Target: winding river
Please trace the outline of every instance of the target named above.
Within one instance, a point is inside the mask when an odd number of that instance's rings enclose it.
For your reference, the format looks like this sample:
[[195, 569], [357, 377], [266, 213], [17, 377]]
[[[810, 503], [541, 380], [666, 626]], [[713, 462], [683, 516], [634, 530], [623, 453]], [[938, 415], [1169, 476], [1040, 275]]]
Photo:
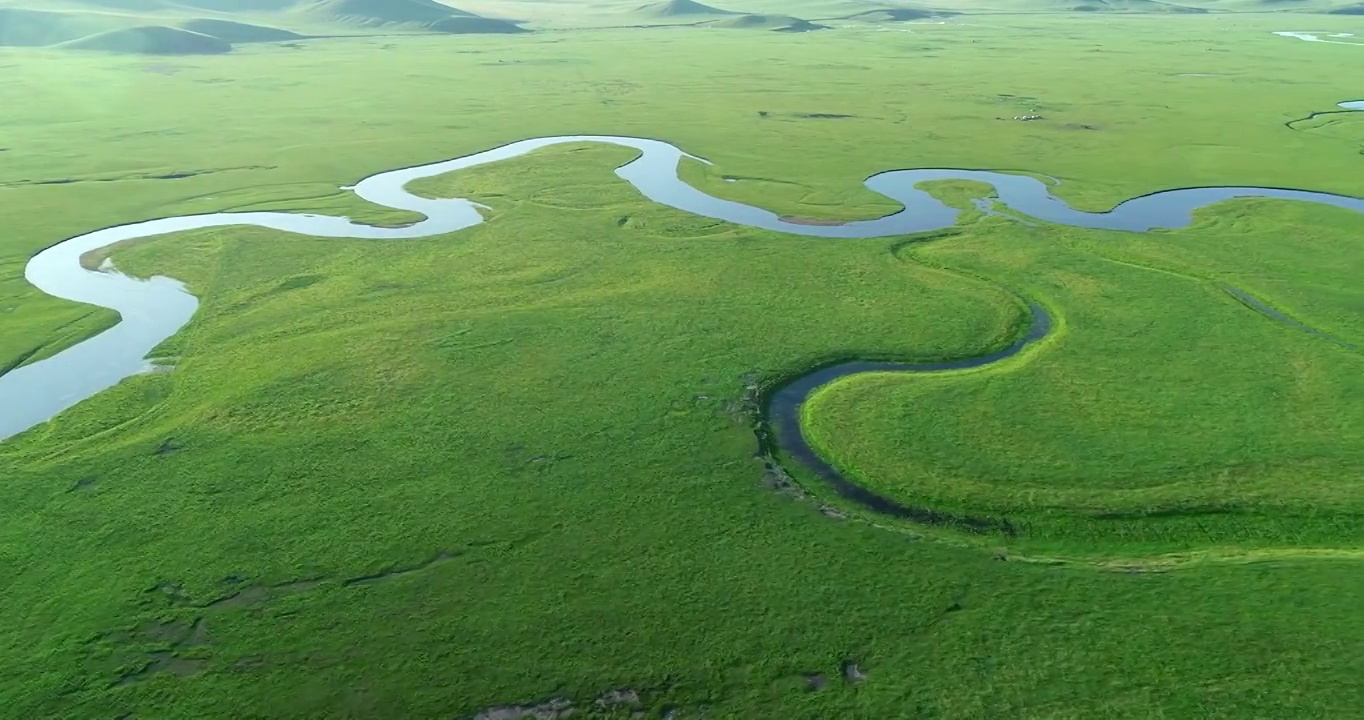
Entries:
[[1294, 38], [1310, 42], [1334, 44], [1364, 46], [1364, 40], [1353, 39], [1357, 37], [1353, 33], [1333, 32], [1280, 31], [1273, 34], [1280, 36]]
[[[791, 221], [767, 210], [707, 195], [678, 178], [678, 164], [685, 158], [708, 162], [659, 140], [609, 136], [563, 136], [525, 140], [456, 159], [376, 174], [348, 188], [367, 202], [422, 214], [426, 219], [402, 228], [371, 227], [341, 217], [279, 212], [232, 212], [172, 217], [112, 227], [73, 237], [36, 254], [24, 269], [27, 280], [48, 295], [118, 311], [119, 324], [56, 354], [0, 375], [0, 440], [17, 435], [129, 377], [152, 369], [149, 353], [191, 321], [199, 302], [179, 281], [168, 277], [132, 278], [107, 265], [96, 271], [81, 266], [82, 255], [125, 241], [211, 227], [255, 226], [316, 237], [379, 240], [422, 238], [455, 232], [483, 222], [479, 204], [466, 199], [424, 199], [407, 192], [404, 186], [415, 180], [508, 159], [542, 148], [568, 143], [602, 143], [636, 149], [640, 154], [615, 172], [648, 199], [687, 212], [743, 226], [797, 235], [831, 238], [865, 238], [904, 235], [947, 228], [955, 223], [959, 212], [914, 186], [936, 180], [973, 180], [993, 186], [1000, 205], [1032, 219], [1070, 226], [1135, 232], [1188, 226], [1194, 210], [1232, 198], [1271, 198], [1321, 203], [1364, 213], [1364, 199], [1302, 190], [1254, 187], [1210, 187], [1175, 189], [1132, 198], [1103, 213], [1077, 211], [1049, 193], [1048, 185], [1034, 177], [981, 170], [943, 169], [895, 170], [874, 175], [864, 182], [868, 188], [904, 205], [904, 210], [877, 219], [824, 224]], [[776, 390], [764, 403], [785, 451], [828, 480], [845, 496], [886, 512], [983, 531], [996, 530], [995, 521], [948, 517], [900, 506], [846, 481], [807, 445], [800, 427], [800, 407], [813, 390], [836, 378], [867, 371], [924, 372], [977, 367], [1012, 356], [1048, 333], [1051, 319], [1040, 306], [1032, 305], [1033, 323], [1029, 332], [1009, 348], [986, 356], [932, 364], [856, 362], [818, 369]]]
[[1001, 532], [1008, 535], [1014, 534], [1014, 528], [1007, 520], [956, 515], [926, 508], [913, 507], [881, 495], [851, 481], [824, 459], [808, 442], [802, 429], [801, 410], [804, 404], [817, 389], [837, 379], [868, 372], [924, 373], [977, 368], [1014, 357], [1049, 333], [1052, 325], [1051, 317], [1040, 304], [1028, 302], [1031, 319], [1029, 330], [1008, 347], [987, 355], [928, 363], [853, 361], [822, 367], [777, 387], [764, 398], [763, 410], [776, 437], [769, 437], [765, 428], [759, 431], [760, 444], [769, 446], [779, 441], [782, 451], [825, 481], [841, 496], [879, 513], [927, 524], [951, 526], [971, 532]]

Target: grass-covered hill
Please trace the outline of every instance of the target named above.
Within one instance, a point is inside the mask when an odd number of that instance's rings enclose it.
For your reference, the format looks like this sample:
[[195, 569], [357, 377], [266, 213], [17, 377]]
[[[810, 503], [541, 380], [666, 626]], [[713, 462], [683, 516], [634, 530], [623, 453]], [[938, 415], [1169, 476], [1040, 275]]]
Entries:
[[516, 22], [477, 14], [431, 0], [53, 0], [41, 4], [35, 0], [0, 0], [0, 46], [81, 48], [88, 47], [108, 48], [117, 52], [148, 52], [137, 48], [195, 48], [221, 45], [161, 30], [151, 32], [144, 29], [154, 27], [186, 31], [230, 44], [291, 41], [305, 37], [366, 34], [436, 33], [453, 34], [500, 34], [528, 32]]
[[[298, 4], [300, 0], [171, 0], [173, 5], [217, 12], [268, 12], [286, 10]], [[111, 3], [123, 2], [127, 0], [105, 0]]]
[[[1081, 14], [1110, 13], [1135, 14], [1158, 14], [1201, 13], [1209, 11], [1206, 6], [1214, 5], [1221, 0], [1211, 0], [1188, 2], [1162, 2], [1158, 0], [947, 0], [937, 5], [934, 9], [965, 13], [1011, 13]], [[921, 13], [925, 11], [921, 8], [914, 8]]]
[[562, 29], [630, 26], [685, 26], [801, 32], [816, 29], [922, 21], [962, 14], [1056, 14], [1060, 15], [1242, 13], [1323, 13], [1358, 16], [1364, 8], [1357, 0], [930, 0], [915, 3], [874, 0], [745, 0], [735, 8], [690, 0], [655, 0], [642, 4], [637, 0], [554, 0], [475, 0], [443, 2], [439, 0], [0, 0], [0, 46], [51, 46], [113, 30], [147, 26], [179, 27], [234, 43], [288, 41], [301, 35], [316, 38], [343, 35], [432, 33], [453, 34], [511, 34], [536, 29]]
[[461, 16], [457, 15], [438, 20], [425, 26], [426, 30], [450, 34], [514, 34], [531, 32], [525, 28], [513, 22], [501, 19], [476, 16]]
[[786, 32], [801, 32], [827, 28], [804, 19], [780, 12], [743, 12], [720, 8], [690, 0], [666, 0], [632, 8], [630, 12], [645, 23], [672, 24], [689, 24], [707, 27], [730, 29], [763, 30]]
[[306, 36], [288, 30], [272, 27], [211, 18], [196, 18], [179, 24], [179, 28], [215, 37], [230, 43], [279, 42], [300, 39]]
[[666, 18], [682, 16], [734, 15], [739, 13], [714, 7], [692, 0], [665, 0], [636, 7], [636, 12], [640, 15]]
[[314, 0], [298, 4], [296, 11], [321, 19], [341, 23], [349, 23], [373, 26], [404, 24], [422, 25], [437, 22], [452, 16], [468, 16], [472, 14], [431, 0]]
[[765, 30], [783, 32], [803, 32], [824, 29], [828, 26], [816, 24], [806, 20], [788, 15], [770, 14], [744, 14], [732, 16], [706, 24], [711, 27], [735, 29]]
[[172, 55], [217, 54], [229, 52], [232, 48], [231, 44], [219, 38], [181, 28], [162, 26], [142, 26], [107, 31], [63, 43], [59, 47], [75, 50], [88, 50], [129, 54]]
[[1155, 0], [1061, 0], [1054, 6], [1057, 10], [1090, 13], [1110, 12], [1115, 13], [1147, 13], [1156, 14], [1179, 13], [1198, 13], [1207, 12], [1205, 8], [1162, 2]]
[[454, 33], [507, 33], [524, 32], [523, 28], [510, 21], [480, 16], [433, 0], [312, 0], [296, 7], [292, 12], [315, 22], [331, 23], [336, 25], [383, 29], [418, 29]]
[[54, 12], [16, 7], [0, 7], [0, 46], [42, 46], [60, 43], [118, 28], [123, 25], [123, 20], [117, 16], [107, 16], [91, 13]]
[[51, 46], [68, 49], [88, 49], [137, 54], [209, 54], [229, 51], [233, 43], [272, 42], [300, 39], [303, 35], [278, 28], [214, 18], [173, 19], [154, 14], [142, 15], [69, 11], [56, 12], [18, 8], [0, 8], [0, 46], [21, 47]]
[[942, 15], [942, 12], [928, 9], [904, 7], [887, 7], [858, 12], [848, 16], [842, 19], [866, 22], [903, 22], [928, 19]]

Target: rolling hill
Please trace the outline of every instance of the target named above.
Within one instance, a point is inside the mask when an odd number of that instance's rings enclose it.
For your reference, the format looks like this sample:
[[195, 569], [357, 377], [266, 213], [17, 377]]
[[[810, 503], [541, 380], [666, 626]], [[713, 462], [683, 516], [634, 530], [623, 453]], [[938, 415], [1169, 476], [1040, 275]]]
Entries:
[[62, 43], [58, 47], [75, 50], [99, 51], [115, 53], [165, 55], [218, 54], [229, 52], [232, 48], [231, 44], [219, 38], [179, 28], [164, 26], [140, 26], [109, 31]]
[[943, 4], [944, 8], [966, 12], [1051, 13], [1061, 14], [1078, 13], [1178, 14], [1183, 13], [1208, 13], [1208, 8], [1163, 2], [1156, 0], [998, 0], [986, 3], [962, 2], [948, 2]]
[[[175, 0], [174, 4], [178, 6], [209, 11], [226, 13], [237, 12], [275, 12], [289, 9], [299, 4], [300, 0]], [[106, 0], [110, 2], [118, 2], [121, 0]]]
[[841, 19], [865, 22], [903, 22], [919, 20], [955, 14], [919, 8], [898, 7], [894, 8], [883, 8], [866, 11], [847, 16]]
[[[96, 47], [108, 42], [137, 44], [144, 35], [152, 46], [158, 46], [168, 30], [180, 30], [233, 43], [264, 43], [296, 40], [302, 38], [381, 31], [386, 33], [509, 34], [531, 32], [514, 21], [483, 16], [432, 0], [50, 0], [37, 9], [40, 0], [0, 0], [0, 46], [53, 46], [69, 42], [79, 47], [87, 37]], [[116, 31], [128, 31], [111, 37], [94, 37]], [[193, 46], [195, 38], [178, 38]]]
[[736, 29], [765, 30], [780, 32], [805, 32], [814, 30], [827, 29], [827, 26], [819, 25], [803, 19], [786, 15], [768, 14], [743, 14], [705, 24], [709, 27]]
[[218, 38], [229, 43], [279, 42], [299, 39], [307, 37], [284, 29], [218, 19], [200, 18], [186, 21], [178, 24], [181, 29]]
[[431, 0], [311, 0], [305, 0], [296, 10], [314, 21], [371, 28], [395, 28], [418, 29], [454, 34], [477, 33], [519, 33], [528, 31], [511, 21], [481, 16]]
[[55, 44], [118, 28], [123, 24], [118, 16], [102, 16], [97, 14], [53, 12], [20, 8], [0, 8], [0, 46], [42, 46]]
[[129, 12], [154, 12], [166, 10], [175, 7], [169, 0], [79, 0], [78, 5], [106, 10], [111, 10]]
[[462, 15], [456, 15], [439, 20], [425, 26], [427, 30], [450, 34], [502, 34], [529, 33], [530, 31], [511, 21], [478, 16]]
[[637, 8], [635, 12], [648, 16], [669, 18], [681, 16], [704, 16], [737, 15], [742, 13], [712, 7], [693, 0], [664, 0], [666, 1], [644, 5]]
[[1078, 12], [1103, 12], [1169, 14], [1174, 13], [1203, 13], [1208, 11], [1203, 8], [1172, 4], [1153, 0], [1082, 0], [1071, 5], [1070, 10]]
[[301, 12], [315, 19], [350, 24], [369, 26], [402, 25], [428, 25], [455, 16], [472, 17], [472, 14], [431, 0], [315, 0], [298, 6]]

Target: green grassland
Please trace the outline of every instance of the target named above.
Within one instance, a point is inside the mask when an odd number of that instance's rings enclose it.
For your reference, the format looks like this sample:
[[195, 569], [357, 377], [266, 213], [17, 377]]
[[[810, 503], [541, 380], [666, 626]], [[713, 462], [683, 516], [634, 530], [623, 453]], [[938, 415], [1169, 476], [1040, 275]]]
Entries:
[[[1360, 548], [1359, 514], [1364, 508], [1364, 414], [1364, 355], [1249, 311], [1220, 285], [1239, 287], [1308, 324], [1364, 347], [1358, 319], [1364, 291], [1348, 279], [1364, 271], [1355, 214], [1248, 201], [1228, 204], [1191, 229], [1158, 237], [1029, 228], [998, 222], [983, 230], [900, 254], [907, 261], [961, 269], [999, 281], [1054, 310], [1063, 324], [1059, 332], [1025, 357], [979, 370], [929, 375], [868, 375], [830, 384], [804, 410], [815, 443], [869, 488], [964, 515], [1007, 518], [1021, 529], [1010, 544], [1016, 551], [1070, 554]], [[1287, 240], [1268, 226], [1306, 228]]]
[[1343, 144], [1342, 147], [1355, 149], [1360, 155], [1364, 157], [1364, 112], [1354, 111], [1328, 111], [1305, 118], [1291, 121], [1286, 125], [1292, 129], [1327, 141]]
[[[651, 204], [610, 172], [632, 155], [616, 147], [565, 146], [415, 185], [422, 195], [471, 197], [491, 206], [488, 223], [448, 236], [397, 242], [321, 240], [235, 227], [136, 242], [111, 253], [127, 273], [182, 278], [203, 301], [193, 322], [158, 351], [174, 368], [132, 379], [0, 447], [0, 716], [20, 718], [471, 718], [485, 708], [571, 700], [580, 717], [723, 718], [1345, 718], [1364, 707], [1360, 568], [1364, 358], [1243, 307], [1220, 288], [1233, 285], [1320, 330], [1361, 345], [1360, 216], [1266, 200], [1217, 205], [1186, 230], [1138, 235], [1025, 225], [974, 213], [935, 237], [827, 241], [738, 228]], [[155, 217], [238, 208], [326, 212], [391, 225], [414, 220], [338, 190], [373, 172], [451, 157], [531, 136], [582, 133], [661, 137], [716, 164], [687, 163], [682, 175], [705, 191], [800, 217], [864, 218], [896, 209], [860, 185], [867, 174], [898, 167], [980, 167], [1054, 175], [1067, 202], [1094, 211], [1140, 193], [1189, 185], [1274, 185], [1364, 195], [1358, 145], [1284, 124], [1360, 96], [1364, 52], [1272, 36], [1277, 29], [1351, 30], [1351, 18], [1206, 14], [1153, 17], [989, 16], [945, 25], [853, 22], [802, 34], [674, 28], [534, 32], [515, 36], [397, 34], [235, 46], [230, 54], [162, 59], [31, 47], [0, 49], [0, 109], [0, 369], [44, 356], [113, 322], [112, 314], [47, 298], [23, 282], [24, 261], [40, 248], [94, 228]], [[836, 464], [884, 492], [1018, 518], [1021, 536], [968, 539], [887, 522], [839, 504], [816, 482], [777, 492], [755, 456], [753, 389], [840, 357], [929, 359], [980, 354], [1007, 344], [1025, 322], [1014, 293], [1039, 300], [1059, 318], [1057, 335], [1014, 362], [969, 374], [851, 378], [815, 396], [806, 425]], [[736, 10], [820, 19], [823, 7], [754, 2]], [[970, 188], [952, 183], [934, 190], [960, 205]]]

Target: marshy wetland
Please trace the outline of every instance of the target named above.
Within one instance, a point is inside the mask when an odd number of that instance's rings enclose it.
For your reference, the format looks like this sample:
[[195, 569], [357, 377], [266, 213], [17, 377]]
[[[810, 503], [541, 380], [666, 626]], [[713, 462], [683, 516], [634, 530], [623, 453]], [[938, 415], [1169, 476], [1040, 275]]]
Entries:
[[855, 3], [609, 4], [490, 2], [452, 12], [435, 3], [264, 0], [227, 12], [216, 1], [4, 3], [60, 17], [0, 14], [0, 92], [27, 102], [0, 107], [0, 436], [0, 606], [11, 621], [0, 638], [0, 717], [611, 717], [1349, 717], [1359, 705], [1364, 499], [1364, 200], [1357, 103], [1364, 52], [1274, 34], [1289, 26], [1358, 34], [1350, 13], [1165, 12], [1136, 3], [1081, 9], [1005, 0], [992, 7], [884, 8]]

